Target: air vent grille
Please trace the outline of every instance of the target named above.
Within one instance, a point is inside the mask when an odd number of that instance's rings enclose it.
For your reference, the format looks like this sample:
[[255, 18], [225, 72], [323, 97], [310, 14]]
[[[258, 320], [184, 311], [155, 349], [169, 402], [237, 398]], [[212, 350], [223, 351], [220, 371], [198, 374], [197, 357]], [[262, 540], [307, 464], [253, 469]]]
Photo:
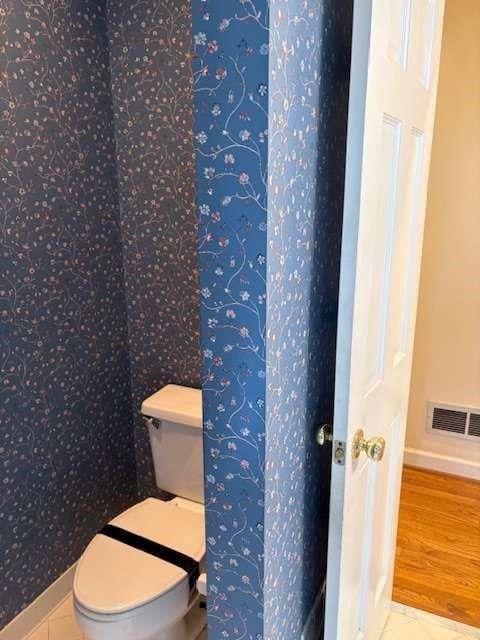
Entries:
[[464, 407], [434, 403], [428, 403], [427, 420], [427, 431], [444, 435], [469, 439], [480, 439], [480, 409], [469, 407]]
[[435, 407], [433, 411], [432, 426], [432, 430], [447, 431], [457, 433], [465, 434], [467, 422], [468, 413], [466, 412]]
[[474, 413], [470, 413], [468, 431], [468, 435], [480, 438], [480, 413]]

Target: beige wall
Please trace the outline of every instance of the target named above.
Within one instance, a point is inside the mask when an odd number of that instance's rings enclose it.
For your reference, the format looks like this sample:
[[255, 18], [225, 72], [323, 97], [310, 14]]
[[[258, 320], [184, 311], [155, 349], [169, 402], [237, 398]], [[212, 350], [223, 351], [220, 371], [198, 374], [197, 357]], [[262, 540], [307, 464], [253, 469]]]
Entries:
[[443, 455], [458, 457], [472, 461], [480, 461], [480, 444], [425, 433], [425, 408], [427, 400], [480, 407], [480, 0], [447, 0], [436, 119], [429, 188], [411, 392], [407, 432], [407, 446]]

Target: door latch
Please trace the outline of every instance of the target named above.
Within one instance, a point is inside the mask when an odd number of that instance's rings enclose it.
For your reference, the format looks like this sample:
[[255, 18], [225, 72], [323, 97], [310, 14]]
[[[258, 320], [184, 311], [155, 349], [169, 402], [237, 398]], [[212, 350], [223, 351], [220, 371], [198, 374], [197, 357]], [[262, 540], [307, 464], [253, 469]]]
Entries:
[[341, 466], [345, 466], [345, 442], [338, 440], [334, 440], [333, 447], [333, 459], [336, 464]]
[[333, 439], [333, 427], [329, 424], [324, 424], [316, 430], [316, 441], [319, 446], [325, 446], [333, 442], [333, 459], [336, 465], [345, 466], [345, 453], [346, 449], [344, 441], [336, 440]]

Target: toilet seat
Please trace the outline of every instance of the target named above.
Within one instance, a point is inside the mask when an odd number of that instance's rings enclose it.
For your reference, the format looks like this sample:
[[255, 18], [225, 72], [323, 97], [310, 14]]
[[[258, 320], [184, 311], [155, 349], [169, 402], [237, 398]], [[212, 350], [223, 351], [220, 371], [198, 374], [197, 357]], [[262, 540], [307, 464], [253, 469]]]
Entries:
[[[169, 594], [168, 600], [174, 596], [181, 609], [187, 610], [189, 597], [188, 576], [185, 570], [160, 558], [98, 533], [90, 543], [79, 561], [75, 575], [73, 591], [77, 607], [95, 620], [113, 616], [121, 618], [134, 614], [142, 607]], [[110, 522], [111, 524], [175, 550], [201, 562], [205, 554], [205, 541], [203, 508], [195, 504], [191, 510], [186, 500], [163, 501], [153, 498], [149, 498], [124, 512]]]

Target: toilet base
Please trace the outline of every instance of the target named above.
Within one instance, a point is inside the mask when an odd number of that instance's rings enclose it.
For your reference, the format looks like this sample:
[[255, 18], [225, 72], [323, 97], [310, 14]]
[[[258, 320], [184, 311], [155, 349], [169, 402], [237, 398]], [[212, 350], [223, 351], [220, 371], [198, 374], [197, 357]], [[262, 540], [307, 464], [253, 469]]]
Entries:
[[84, 634], [86, 640], [196, 640], [206, 625], [206, 613], [204, 608], [200, 607], [201, 599], [198, 595], [193, 602], [186, 616], [162, 631], [152, 631], [152, 624], [146, 625], [141, 619], [136, 617], [114, 622], [104, 622], [94, 621], [83, 613], [79, 608], [74, 606], [75, 617]]
[[195, 638], [188, 634], [188, 628], [185, 620], [181, 620], [173, 626], [157, 634], [154, 634], [147, 637], [143, 640], [195, 640]]
[[168, 629], [158, 635], [148, 639], [149, 640], [196, 640], [206, 625], [206, 618], [205, 609], [201, 609], [199, 606], [199, 600], [193, 605], [186, 617]]
[[172, 627], [161, 632], [147, 637], [145, 640], [195, 640], [190, 637], [190, 639], [187, 635], [187, 627], [185, 621], [181, 620]]

